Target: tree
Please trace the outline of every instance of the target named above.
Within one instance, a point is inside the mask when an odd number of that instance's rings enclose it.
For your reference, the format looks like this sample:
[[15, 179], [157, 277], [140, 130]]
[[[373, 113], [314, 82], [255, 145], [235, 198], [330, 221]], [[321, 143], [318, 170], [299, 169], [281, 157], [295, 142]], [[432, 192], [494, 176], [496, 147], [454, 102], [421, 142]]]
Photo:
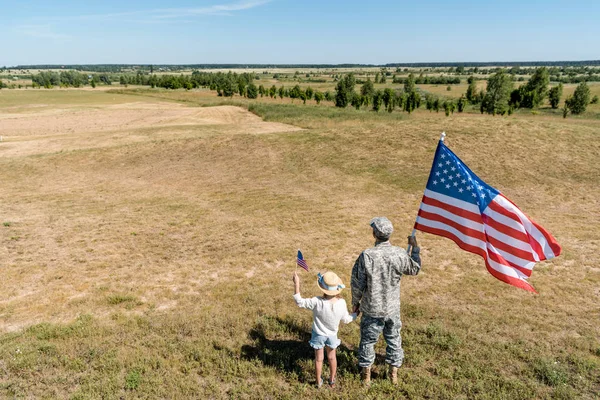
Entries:
[[238, 80], [238, 93], [241, 95], [239, 96], [243, 96], [247, 93], [246, 89], [246, 85], [244, 81], [240, 80], [239, 82]]
[[468, 81], [469, 85], [466, 92], [466, 98], [468, 102], [472, 104], [476, 104], [478, 103], [477, 94], [477, 86], [475, 80], [473, 76], [470, 76], [467, 81]]
[[383, 92], [383, 97], [382, 99], [385, 107], [390, 113], [393, 109], [394, 105], [394, 93], [393, 89], [389, 88], [385, 88]]
[[224, 97], [233, 97], [234, 93], [234, 83], [231, 79], [227, 78], [225, 78], [221, 84], [220, 88]]
[[575, 114], [579, 114], [584, 113], [590, 101], [590, 90], [586, 82], [582, 82], [576, 87], [574, 94], [565, 101], [565, 103], [571, 113]]
[[385, 84], [386, 82], [386, 69], [384, 68], [382, 68], [381, 71], [380, 83]]
[[353, 74], [350, 73], [338, 81], [336, 88], [335, 103], [336, 107], [345, 108], [350, 102], [353, 96], [355, 84], [356, 82]]
[[306, 104], [307, 96], [305, 91], [301, 90], [300, 89], [299, 97], [303, 102], [303, 104]]
[[445, 100], [443, 104], [444, 112], [445, 110], [445, 115], [448, 116], [452, 113], [452, 115], [456, 107], [456, 104], [451, 100]]
[[525, 86], [525, 92], [531, 93], [526, 98], [526, 102], [520, 106], [527, 108], [533, 108], [538, 107], [544, 100], [548, 93], [549, 77], [549, 73], [547, 67], [541, 67], [536, 69], [535, 72]]
[[319, 91], [315, 91], [314, 96], [314, 98], [318, 105], [324, 99], [324, 95], [323, 93]]
[[404, 83], [404, 92], [409, 95], [416, 90], [415, 87], [415, 81], [414, 76], [411, 72]]
[[362, 95], [358, 94], [359, 93], [354, 92], [351, 101], [351, 105], [358, 111], [363, 103], [363, 100]]
[[430, 112], [433, 111], [434, 107], [435, 97], [429, 94], [427, 94], [425, 98], [426, 105], [426, 109], [430, 111]]
[[302, 91], [299, 85], [295, 85], [290, 91], [289, 93], [289, 97], [292, 99], [300, 98]]
[[256, 99], [258, 96], [259, 91], [255, 84], [251, 83], [247, 86], [246, 91], [247, 97], [250, 99]]
[[326, 91], [324, 94], [324, 99], [327, 101], [332, 101], [334, 100], [334, 96], [333, 95], [330, 91]]
[[563, 87], [562, 83], [559, 83], [559, 85], [554, 87], [550, 89], [548, 95], [550, 104], [552, 108], [553, 109], [557, 109], [560, 101], [561, 96], [562, 98]]
[[280, 99], [283, 99], [285, 91], [285, 90], [284, 86], [281, 86], [278, 91], [278, 92]]
[[376, 90], [373, 95], [372, 105], [372, 109], [377, 112], [380, 110], [382, 104], [383, 98], [383, 94], [381, 90]]
[[261, 97], [263, 97], [266, 91], [264, 86], [261, 84], [258, 88], [258, 93], [259, 93]]
[[92, 88], [96, 88], [96, 84], [93, 78], [91, 81], [91, 86]]
[[397, 107], [402, 109], [402, 108], [404, 104], [404, 94], [402, 91], [398, 90], [395, 93], [395, 97], [394, 102]]
[[420, 106], [421, 99], [419, 94], [415, 91], [405, 94], [406, 98], [404, 102], [404, 111], [408, 112], [409, 114]]
[[549, 77], [549, 73], [546, 67], [542, 67], [536, 69], [529, 81], [524, 85], [511, 92], [509, 104], [513, 107], [518, 108], [537, 108], [543, 101], [548, 93]]
[[313, 99], [314, 91], [310, 86], [306, 88], [305, 92], [307, 100]]
[[486, 94], [482, 102], [481, 111], [494, 115], [498, 114], [503, 115], [508, 111], [510, 97], [513, 87], [512, 77], [503, 70], [500, 70], [488, 79]]
[[361, 95], [366, 96], [372, 97], [374, 93], [375, 89], [374, 88], [373, 82], [368, 78], [361, 87], [360, 92], [361, 90]]
[[269, 89], [269, 95], [271, 98], [275, 98], [277, 93], [277, 89], [275, 85], [271, 85], [273, 86]]
[[590, 104], [598, 104], [599, 100], [599, 99], [598, 95], [594, 95], [591, 101], [590, 100]]

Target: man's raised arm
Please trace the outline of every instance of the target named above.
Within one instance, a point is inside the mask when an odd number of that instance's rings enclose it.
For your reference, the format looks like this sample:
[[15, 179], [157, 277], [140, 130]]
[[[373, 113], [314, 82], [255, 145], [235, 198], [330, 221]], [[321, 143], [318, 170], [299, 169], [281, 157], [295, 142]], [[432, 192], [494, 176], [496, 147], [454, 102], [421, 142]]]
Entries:
[[408, 236], [408, 243], [411, 248], [410, 258], [404, 267], [403, 274], [408, 275], [417, 275], [421, 268], [421, 264], [420, 249], [418, 246], [417, 241], [415, 236]]

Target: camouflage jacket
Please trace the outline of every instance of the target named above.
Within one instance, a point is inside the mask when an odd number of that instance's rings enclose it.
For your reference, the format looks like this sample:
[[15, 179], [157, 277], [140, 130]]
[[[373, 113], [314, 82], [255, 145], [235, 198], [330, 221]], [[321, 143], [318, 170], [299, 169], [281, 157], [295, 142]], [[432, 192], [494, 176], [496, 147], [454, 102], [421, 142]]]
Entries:
[[375, 243], [375, 247], [367, 249], [360, 254], [353, 267], [351, 281], [352, 303], [353, 307], [360, 305], [360, 311], [366, 315], [377, 318], [390, 316], [400, 311], [400, 280], [403, 275], [417, 275], [421, 267], [420, 251], [418, 247], [412, 249], [410, 258], [405, 250], [399, 247], [391, 245], [389, 241]]

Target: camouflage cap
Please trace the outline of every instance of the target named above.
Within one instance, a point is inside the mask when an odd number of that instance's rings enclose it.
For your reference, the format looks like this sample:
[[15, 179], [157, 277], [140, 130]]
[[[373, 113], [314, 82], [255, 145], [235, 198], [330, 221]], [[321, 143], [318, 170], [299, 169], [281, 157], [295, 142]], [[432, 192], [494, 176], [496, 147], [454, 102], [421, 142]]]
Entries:
[[393, 226], [390, 220], [385, 217], [376, 217], [371, 220], [370, 225], [373, 229], [373, 231], [376, 237], [382, 239], [389, 239], [393, 231]]

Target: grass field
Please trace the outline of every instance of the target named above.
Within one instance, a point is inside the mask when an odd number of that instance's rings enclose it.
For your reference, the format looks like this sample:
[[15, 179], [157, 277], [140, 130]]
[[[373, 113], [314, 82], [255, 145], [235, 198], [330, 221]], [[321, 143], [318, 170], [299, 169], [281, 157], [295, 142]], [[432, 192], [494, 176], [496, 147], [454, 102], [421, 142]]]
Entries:
[[[222, 100], [209, 91], [1, 90], [0, 95], [0, 169], [2, 176], [0, 227], [2, 280], [0, 284], [0, 394], [7, 398], [232, 398], [251, 399], [368, 398], [595, 399], [600, 391], [600, 202], [600, 168], [598, 164], [600, 124], [594, 115], [563, 119], [554, 115], [522, 113], [503, 118], [470, 113], [449, 116], [423, 111], [390, 114], [275, 101]], [[406, 356], [398, 387], [389, 385], [380, 356], [376, 363], [374, 384], [368, 390], [361, 386], [355, 361], [360, 329], [356, 323], [341, 327], [338, 388], [314, 390], [309, 312], [297, 309], [291, 295], [296, 248], [302, 248], [312, 270], [301, 274], [303, 295], [317, 295], [316, 272], [333, 269], [348, 284], [353, 261], [372, 241], [368, 224], [371, 217], [386, 214], [396, 226], [392, 241], [402, 246], [411, 231], [440, 131], [447, 131], [447, 143], [482, 179], [495, 186], [556, 237], [564, 251], [559, 258], [536, 265], [531, 280], [539, 296], [501, 283], [488, 274], [480, 257], [463, 252], [448, 239], [419, 233], [424, 270], [402, 281], [403, 340]]]

